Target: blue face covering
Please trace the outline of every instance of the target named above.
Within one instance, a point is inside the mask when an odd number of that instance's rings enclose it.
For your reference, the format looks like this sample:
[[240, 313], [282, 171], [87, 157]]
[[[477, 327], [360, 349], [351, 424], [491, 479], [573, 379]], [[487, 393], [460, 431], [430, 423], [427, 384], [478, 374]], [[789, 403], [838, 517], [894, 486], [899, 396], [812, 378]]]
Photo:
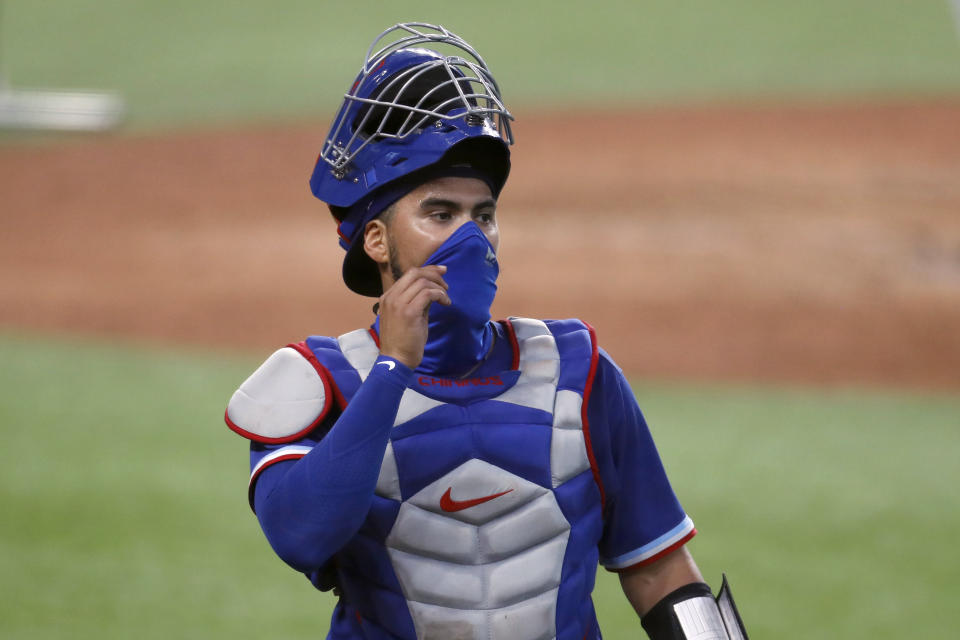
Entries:
[[492, 344], [493, 330], [489, 323], [490, 311], [497, 289], [496, 283], [499, 273], [499, 267], [493, 246], [475, 222], [470, 221], [461, 226], [425, 261], [424, 265], [445, 265], [447, 270], [443, 277], [449, 286], [448, 293], [452, 303], [449, 307], [435, 302], [429, 307], [429, 331], [423, 359], [418, 370], [446, 377], [458, 377], [467, 373], [486, 356]]

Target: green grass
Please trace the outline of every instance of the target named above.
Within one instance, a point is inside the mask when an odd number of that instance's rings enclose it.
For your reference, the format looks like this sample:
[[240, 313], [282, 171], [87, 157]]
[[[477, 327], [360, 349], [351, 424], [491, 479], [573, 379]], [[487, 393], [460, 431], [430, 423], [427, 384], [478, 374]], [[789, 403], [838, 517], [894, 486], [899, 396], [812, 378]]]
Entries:
[[257, 526], [245, 503], [244, 486], [248, 472], [244, 443], [219, 427], [225, 395], [249, 362], [225, 362], [178, 353], [124, 349], [119, 347], [5, 339], [0, 345], [0, 421], [4, 444], [0, 458], [0, 576], [0, 638], [79, 638], [264, 637], [290, 623], [257, 615], [260, 609], [300, 607], [299, 619], [308, 620], [313, 603], [307, 582], [283, 570], [259, 535]]
[[[0, 513], [0, 638], [321, 638], [333, 602], [273, 556], [245, 503], [246, 443], [222, 426], [222, 409], [234, 387], [248, 374], [258, 359], [0, 334]], [[635, 386], [677, 491], [701, 532], [690, 547], [709, 580], [716, 585], [725, 570], [755, 638], [899, 638], [908, 627], [913, 638], [952, 638], [953, 575], [958, 559], [952, 543], [960, 524], [956, 455], [960, 447], [960, 398], [942, 395], [665, 385], [642, 381]], [[639, 637], [634, 616], [619, 592], [615, 577], [601, 570], [595, 597], [607, 639]]]
[[958, 555], [951, 541], [960, 521], [960, 500], [955, 489], [960, 480], [956, 459], [960, 446], [960, 397], [873, 392], [780, 390], [718, 387], [707, 389], [639, 385], [638, 392], [678, 492], [701, 532], [690, 546], [706, 575], [715, 580], [722, 570], [728, 572], [752, 633], [761, 638], [900, 638], [908, 628], [910, 636], [920, 638], [953, 638], [953, 622], [941, 613], [950, 610]]
[[815, 0], [796, 2], [747, 0], [671, 2], [639, 0], [524, 2], [493, 0], [479, 4], [418, 0], [401, 3], [355, 3], [297, 0], [274, 3], [251, 0], [211, 3], [176, 0], [65, 0], [50, 2], [5, 2], [0, 29], [0, 60], [15, 87], [114, 88], [123, 91], [130, 105], [130, 124], [133, 129], [265, 119], [315, 117], [326, 122], [361, 63], [365, 48], [376, 33], [398, 20], [439, 21], [465, 37], [484, 54], [504, 88], [509, 104], [521, 107], [751, 98], [757, 96], [939, 94], [960, 92], [960, 53], [954, 21], [947, 0]]

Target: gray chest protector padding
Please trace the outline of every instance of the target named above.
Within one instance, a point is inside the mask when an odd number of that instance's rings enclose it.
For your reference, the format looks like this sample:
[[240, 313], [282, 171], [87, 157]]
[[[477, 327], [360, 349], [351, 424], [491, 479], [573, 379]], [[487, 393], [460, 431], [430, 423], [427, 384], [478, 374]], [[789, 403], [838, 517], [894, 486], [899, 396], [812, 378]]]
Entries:
[[[546, 325], [538, 320], [512, 319], [518, 340], [520, 377], [512, 388], [488, 402], [501, 403], [506, 416], [515, 413], [517, 408], [544, 410], [545, 426], [551, 426], [549, 488], [529, 481], [484, 459], [470, 458], [405, 499], [401, 498], [399, 478], [403, 475], [390, 442], [386, 449], [376, 489], [377, 495], [401, 502], [399, 512], [385, 542], [391, 564], [401, 586], [419, 638], [460, 638], [526, 640], [544, 640], [556, 637], [557, 600], [565, 554], [571, 530], [552, 490], [590, 468], [581, 421], [582, 394], [568, 389], [558, 390], [560, 358], [556, 342]], [[362, 378], [368, 372], [376, 353], [368, 333], [359, 331], [340, 337], [339, 344]], [[430, 411], [445, 404], [408, 388], [402, 399], [395, 425], [400, 426], [413, 419], [428, 420]]]

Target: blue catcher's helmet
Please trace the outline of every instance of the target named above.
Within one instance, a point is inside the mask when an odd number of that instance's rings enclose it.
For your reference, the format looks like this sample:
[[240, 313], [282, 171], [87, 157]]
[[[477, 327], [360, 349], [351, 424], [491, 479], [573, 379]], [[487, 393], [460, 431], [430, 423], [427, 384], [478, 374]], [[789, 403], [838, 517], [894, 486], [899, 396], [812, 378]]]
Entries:
[[[337, 114], [317, 160], [310, 182], [313, 195], [328, 204], [339, 223], [340, 244], [348, 251], [344, 264], [344, 280], [352, 290], [365, 295], [381, 295], [378, 269], [361, 248], [366, 223], [382, 211], [382, 201], [404, 184], [415, 185], [416, 178], [436, 165], [465, 164], [484, 176], [496, 198], [506, 181], [510, 169], [509, 150], [512, 139], [509, 122], [513, 119], [501, 100], [499, 88], [483, 59], [468, 43], [443, 27], [422, 23], [401, 23], [381, 33], [371, 44], [363, 66]], [[438, 45], [464, 55], [446, 55], [433, 49]]]

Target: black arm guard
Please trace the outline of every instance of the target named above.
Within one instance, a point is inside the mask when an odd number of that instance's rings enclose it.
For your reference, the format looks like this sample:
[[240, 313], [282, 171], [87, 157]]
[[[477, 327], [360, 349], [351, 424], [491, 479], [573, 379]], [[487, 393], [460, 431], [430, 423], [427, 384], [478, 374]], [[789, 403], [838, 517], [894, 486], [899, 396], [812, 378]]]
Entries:
[[725, 574], [720, 591], [714, 600], [709, 586], [704, 583], [694, 583], [683, 586], [667, 595], [641, 618], [641, 624], [651, 640], [685, 640], [698, 639], [709, 640], [749, 640], [730, 590]]

